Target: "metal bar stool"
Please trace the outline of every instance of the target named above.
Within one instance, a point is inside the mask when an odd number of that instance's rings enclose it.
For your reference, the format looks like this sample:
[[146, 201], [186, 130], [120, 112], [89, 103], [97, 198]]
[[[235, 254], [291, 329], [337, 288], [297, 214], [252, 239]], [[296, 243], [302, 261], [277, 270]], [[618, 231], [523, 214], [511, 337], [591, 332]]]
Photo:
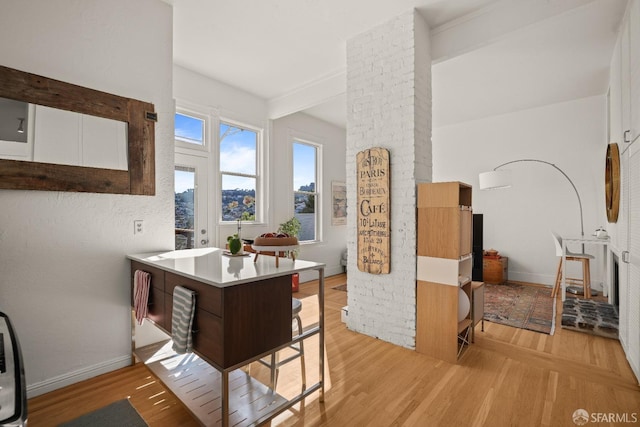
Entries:
[[[271, 373], [270, 378], [270, 388], [275, 391], [279, 372], [279, 368], [285, 364], [300, 357], [301, 365], [302, 391], [306, 390], [306, 372], [304, 354], [304, 347], [303, 340], [301, 340], [296, 343], [289, 345], [288, 348], [292, 349], [295, 353], [281, 360], [280, 361], [279, 351], [272, 353], [270, 357], [258, 360], [260, 363], [270, 368]], [[296, 332], [293, 338], [294, 338], [302, 334], [303, 332], [301, 319], [299, 315], [302, 308], [302, 304], [300, 300], [292, 297], [292, 332], [295, 328]]]

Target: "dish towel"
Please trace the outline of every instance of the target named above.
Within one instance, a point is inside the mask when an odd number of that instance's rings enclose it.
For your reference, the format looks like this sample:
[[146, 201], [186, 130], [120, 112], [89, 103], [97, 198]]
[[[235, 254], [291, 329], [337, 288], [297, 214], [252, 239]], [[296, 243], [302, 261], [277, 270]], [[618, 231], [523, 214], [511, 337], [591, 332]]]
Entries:
[[180, 354], [190, 352], [192, 348], [192, 331], [196, 300], [196, 292], [180, 286], [175, 286], [173, 294], [172, 327], [173, 350]]
[[142, 325], [144, 319], [148, 313], [148, 300], [151, 275], [147, 272], [140, 270], [136, 270], [134, 274], [134, 310], [136, 319], [139, 325]]

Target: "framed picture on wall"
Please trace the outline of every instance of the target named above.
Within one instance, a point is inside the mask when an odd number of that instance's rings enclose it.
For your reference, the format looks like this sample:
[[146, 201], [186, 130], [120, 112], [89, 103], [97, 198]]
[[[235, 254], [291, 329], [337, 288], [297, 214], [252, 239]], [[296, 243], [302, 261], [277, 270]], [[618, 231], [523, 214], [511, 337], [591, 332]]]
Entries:
[[332, 181], [332, 225], [346, 225], [346, 211], [347, 207], [346, 188], [346, 183], [337, 181]]

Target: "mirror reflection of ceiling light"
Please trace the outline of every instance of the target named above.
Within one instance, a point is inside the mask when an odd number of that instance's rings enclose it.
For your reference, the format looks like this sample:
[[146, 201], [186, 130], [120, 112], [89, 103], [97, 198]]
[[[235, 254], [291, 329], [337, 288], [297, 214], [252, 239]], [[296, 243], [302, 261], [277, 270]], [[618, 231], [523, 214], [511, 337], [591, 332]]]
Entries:
[[24, 120], [26, 119], [22, 118], [18, 118], [19, 122], [19, 125], [17, 131], [19, 133], [24, 133], [24, 126], [23, 128]]

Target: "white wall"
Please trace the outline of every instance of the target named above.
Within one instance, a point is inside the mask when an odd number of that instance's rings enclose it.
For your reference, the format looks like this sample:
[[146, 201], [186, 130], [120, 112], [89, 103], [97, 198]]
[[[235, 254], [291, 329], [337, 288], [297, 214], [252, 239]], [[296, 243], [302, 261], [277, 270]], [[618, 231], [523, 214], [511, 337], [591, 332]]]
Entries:
[[[293, 207], [292, 160], [292, 144], [295, 137], [321, 145], [323, 163], [322, 168], [321, 198], [322, 222], [322, 242], [301, 245], [299, 258], [326, 263], [325, 276], [341, 273], [340, 259], [342, 251], [346, 249], [347, 225], [331, 225], [331, 181], [345, 182], [345, 151], [346, 137], [345, 130], [302, 113], [296, 113], [274, 121], [272, 131], [272, 149], [270, 154], [271, 174], [270, 189], [273, 196], [271, 200], [273, 229], [294, 215]], [[300, 277], [303, 281], [317, 278], [317, 273], [310, 273]]]
[[[23, 352], [30, 397], [130, 363], [130, 288], [128, 254], [173, 247], [173, 172], [172, 31], [172, 8], [159, 0], [72, 1], [4, 0], [0, 17], [0, 56], [3, 65], [84, 86], [153, 103], [159, 117], [155, 127], [156, 155], [156, 196], [139, 196], [33, 191], [0, 190], [0, 309], [10, 316], [18, 333]], [[133, 236], [133, 220], [144, 220], [145, 233]]]
[[[550, 285], [554, 283], [558, 260], [550, 233], [552, 229], [561, 235], [576, 236], [580, 235], [580, 218], [577, 198], [569, 182], [557, 171], [548, 165], [533, 163], [519, 163], [507, 166], [512, 172], [513, 183], [511, 189], [479, 191], [478, 186], [478, 174], [512, 160], [528, 158], [544, 160], [555, 164], [573, 180], [582, 199], [585, 235], [593, 233], [598, 226], [607, 226], [604, 204], [604, 164], [606, 145], [606, 98], [601, 95], [434, 129], [433, 135], [434, 181], [463, 181], [473, 186], [473, 212], [484, 214], [484, 249], [495, 248], [504, 256], [509, 257], [509, 279]], [[594, 288], [601, 289], [603, 262], [601, 257], [592, 264], [592, 282]], [[601, 255], [601, 250], [586, 248], [593, 254]]]
[[[266, 195], [264, 224], [243, 224], [242, 233], [243, 237], [256, 236], [267, 231], [275, 231], [279, 224], [293, 216], [291, 166], [291, 134], [322, 145], [324, 161], [323, 168], [323, 242], [301, 246], [299, 258], [327, 263], [325, 275], [341, 273], [340, 256], [342, 249], [346, 248], [345, 226], [332, 226], [330, 214], [330, 197], [331, 181], [345, 181], [345, 130], [301, 113], [290, 115], [272, 122], [268, 118], [268, 109], [266, 100], [179, 66], [174, 66], [174, 95], [178, 106], [189, 107], [208, 115], [214, 121], [220, 118], [236, 121], [264, 129], [265, 166], [265, 174], [269, 179], [265, 185]], [[213, 246], [222, 247], [226, 241], [226, 237], [236, 231], [236, 224], [221, 226], [216, 225], [218, 229]], [[310, 273], [301, 277], [303, 281], [317, 278], [317, 274]], [[211, 177], [214, 186], [216, 177]], [[216, 203], [214, 199], [213, 204], [215, 209]]]

